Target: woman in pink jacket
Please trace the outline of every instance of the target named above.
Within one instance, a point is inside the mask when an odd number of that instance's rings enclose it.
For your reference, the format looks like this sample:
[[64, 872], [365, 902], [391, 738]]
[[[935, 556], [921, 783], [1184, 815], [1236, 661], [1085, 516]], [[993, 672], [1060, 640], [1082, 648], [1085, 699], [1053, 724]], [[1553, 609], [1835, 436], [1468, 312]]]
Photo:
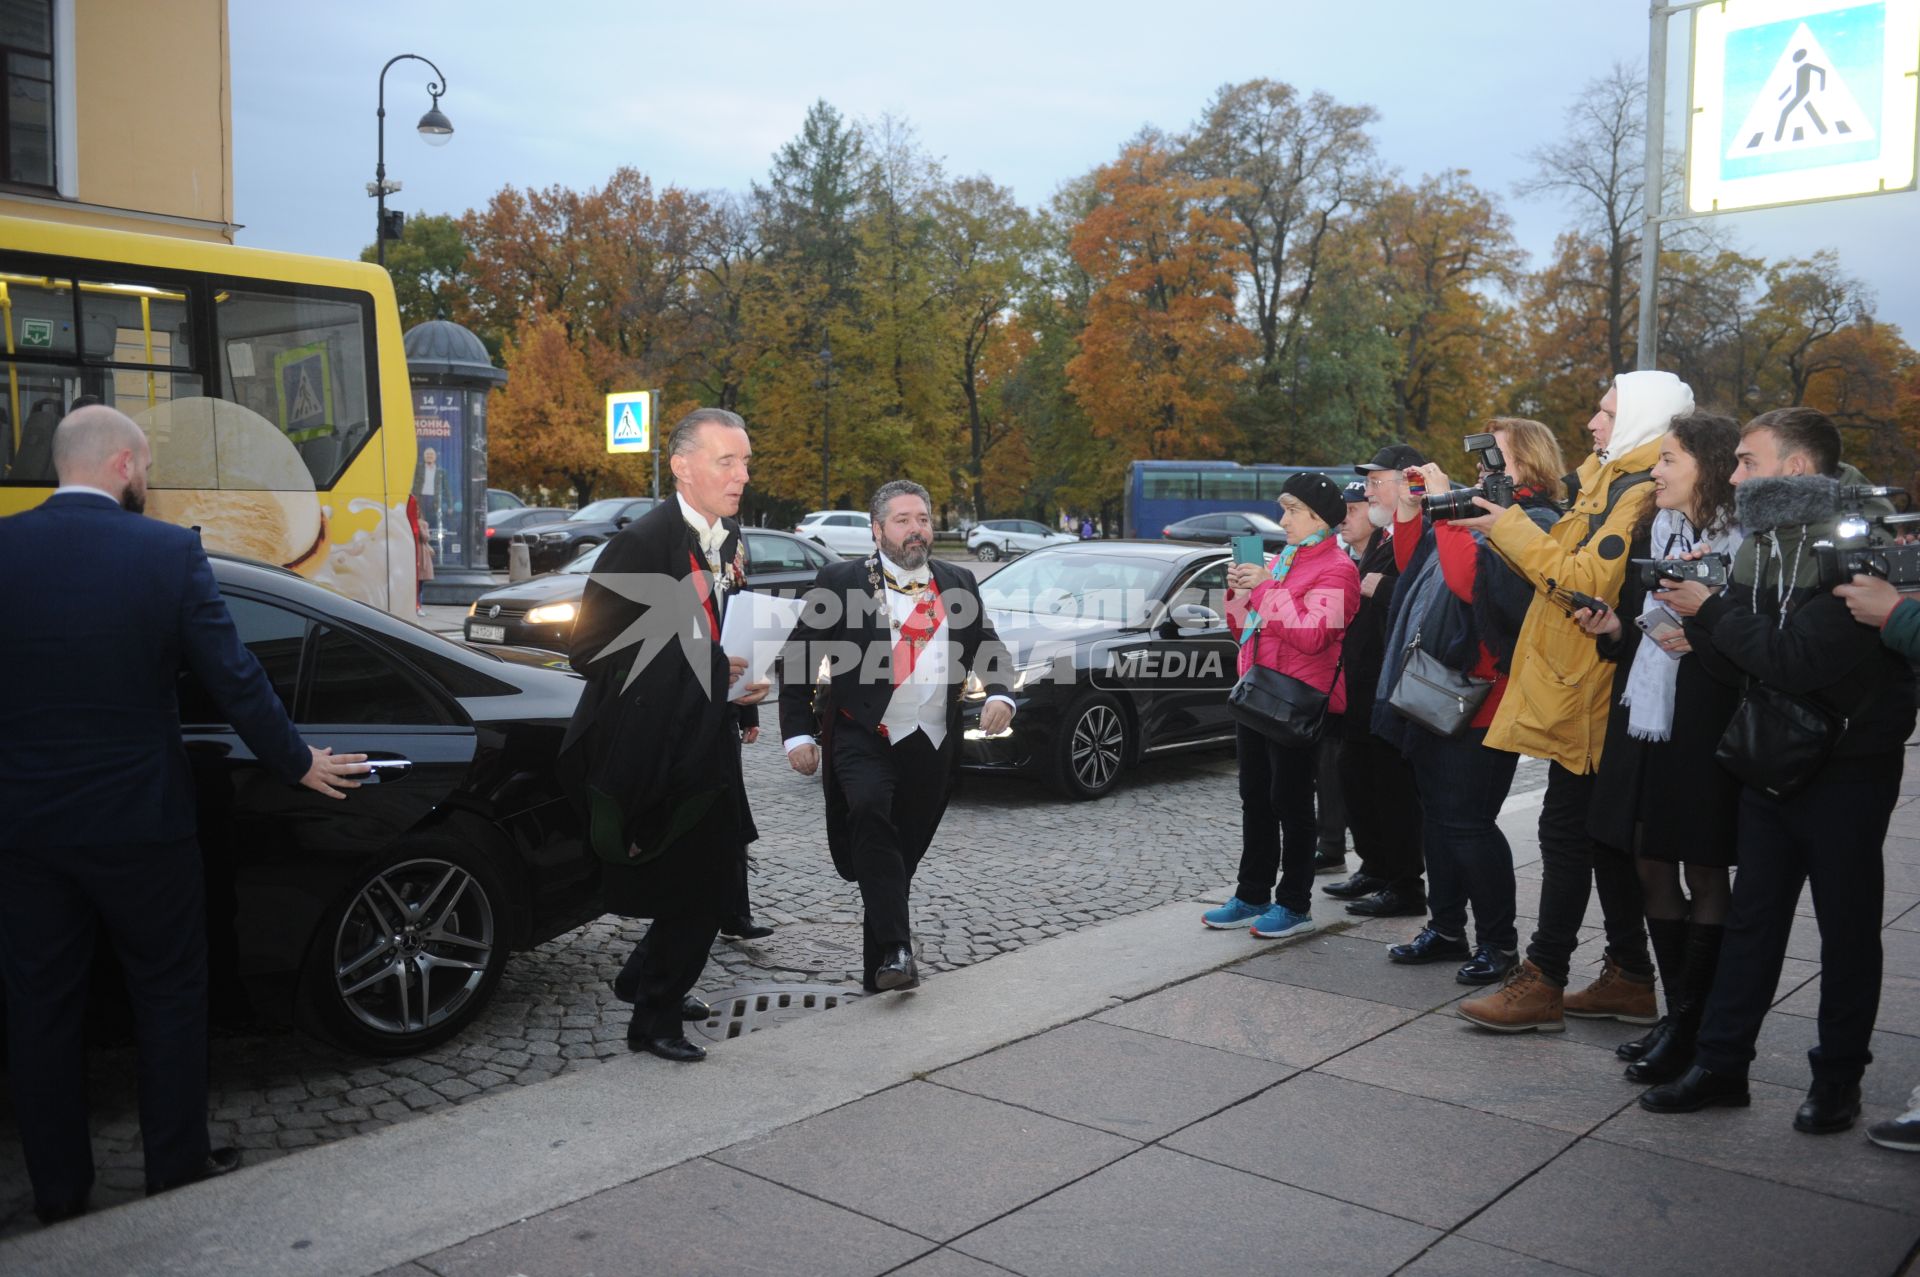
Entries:
[[[1346, 691], [1339, 665], [1345, 630], [1361, 599], [1356, 565], [1333, 537], [1347, 510], [1340, 486], [1322, 474], [1295, 474], [1284, 483], [1280, 504], [1289, 544], [1264, 567], [1244, 563], [1229, 570], [1228, 624], [1240, 642], [1239, 670], [1242, 675], [1256, 662], [1329, 692], [1327, 732], [1338, 733]], [[1237, 732], [1243, 847], [1235, 895], [1224, 905], [1203, 914], [1204, 925], [1220, 930], [1248, 924], [1255, 937], [1274, 939], [1313, 931], [1310, 908], [1317, 834], [1314, 799], [1316, 748], [1286, 746], [1242, 725]]]

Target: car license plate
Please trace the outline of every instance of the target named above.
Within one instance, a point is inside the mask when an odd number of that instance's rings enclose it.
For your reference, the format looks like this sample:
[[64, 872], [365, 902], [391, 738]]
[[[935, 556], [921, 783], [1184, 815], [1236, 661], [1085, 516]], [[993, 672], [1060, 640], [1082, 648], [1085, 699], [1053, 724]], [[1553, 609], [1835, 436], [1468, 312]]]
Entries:
[[469, 627], [468, 638], [475, 641], [496, 642], [504, 642], [506, 635], [504, 626], [480, 624], [474, 624]]

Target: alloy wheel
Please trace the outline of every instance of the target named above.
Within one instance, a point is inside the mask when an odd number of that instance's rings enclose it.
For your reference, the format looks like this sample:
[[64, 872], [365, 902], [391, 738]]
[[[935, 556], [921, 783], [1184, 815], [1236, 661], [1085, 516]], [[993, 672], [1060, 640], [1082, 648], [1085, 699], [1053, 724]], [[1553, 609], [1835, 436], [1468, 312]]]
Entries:
[[1096, 704], [1087, 708], [1075, 723], [1071, 746], [1071, 763], [1075, 776], [1083, 787], [1091, 791], [1101, 791], [1110, 784], [1121, 765], [1125, 740], [1125, 730], [1118, 711], [1109, 704]]
[[428, 1031], [461, 1014], [481, 988], [497, 944], [494, 908], [480, 882], [465, 868], [445, 860], [423, 857], [384, 868], [364, 884], [344, 913], [333, 944], [335, 991], [342, 1005], [362, 1024], [382, 1034], [405, 1035]]

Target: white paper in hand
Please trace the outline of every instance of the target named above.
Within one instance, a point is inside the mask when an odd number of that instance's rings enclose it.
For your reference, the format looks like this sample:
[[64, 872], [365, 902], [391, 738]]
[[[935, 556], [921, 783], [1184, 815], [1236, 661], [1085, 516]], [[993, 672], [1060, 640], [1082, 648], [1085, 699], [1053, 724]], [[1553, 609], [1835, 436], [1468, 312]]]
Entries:
[[732, 700], [744, 694], [746, 684], [770, 681], [773, 666], [781, 649], [799, 620], [803, 606], [803, 599], [782, 597], [743, 590], [729, 600], [722, 628], [721, 644], [727, 656], [745, 659], [747, 669], [729, 688], [727, 699]]

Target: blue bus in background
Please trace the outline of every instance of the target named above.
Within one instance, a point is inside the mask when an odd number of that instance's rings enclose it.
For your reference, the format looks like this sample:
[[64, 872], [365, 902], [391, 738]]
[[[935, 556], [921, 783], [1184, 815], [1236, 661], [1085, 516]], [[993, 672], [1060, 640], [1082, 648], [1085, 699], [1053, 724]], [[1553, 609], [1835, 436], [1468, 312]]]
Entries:
[[1245, 465], [1230, 461], [1173, 461], [1137, 460], [1130, 465], [1124, 500], [1124, 536], [1159, 539], [1165, 526], [1198, 514], [1222, 512], [1253, 512], [1278, 520], [1278, 497], [1288, 477], [1297, 473], [1324, 473], [1343, 487], [1358, 476], [1349, 468], [1268, 464]]

